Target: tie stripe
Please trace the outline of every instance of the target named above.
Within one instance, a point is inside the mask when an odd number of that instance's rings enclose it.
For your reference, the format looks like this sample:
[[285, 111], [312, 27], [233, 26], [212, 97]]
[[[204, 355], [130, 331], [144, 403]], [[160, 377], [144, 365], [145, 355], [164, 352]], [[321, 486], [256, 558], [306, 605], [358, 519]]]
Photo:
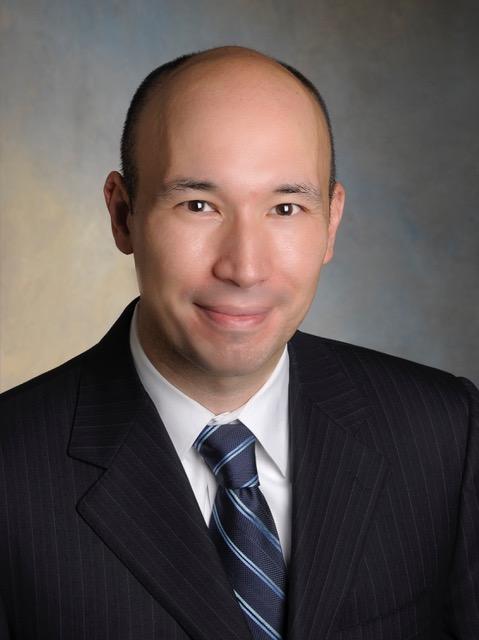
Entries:
[[258, 475], [256, 474], [255, 474], [252, 479], [247, 482], [240, 487], [241, 488], [245, 488], [250, 487], [255, 485], [259, 485], [258, 479]]
[[218, 462], [212, 470], [215, 475], [217, 475], [218, 471], [228, 462], [238, 455], [243, 451], [249, 446], [255, 442], [255, 437], [251, 436], [242, 443], [236, 447], [226, 455]]
[[201, 437], [196, 440], [193, 446], [194, 446], [199, 452], [203, 443], [212, 433], [218, 429], [220, 425], [212, 425], [205, 428], [201, 435]]
[[229, 498], [232, 502], [237, 510], [253, 523], [280, 552], [282, 551], [280, 541], [269, 530], [260, 519], [260, 518], [244, 505], [233, 490], [227, 488], [226, 492]]
[[213, 506], [213, 514], [216, 525], [224, 540], [231, 550], [237, 557], [242, 562], [262, 580], [278, 597], [283, 598], [285, 597], [284, 592], [274, 583], [272, 579], [244, 554], [239, 548], [231, 539], [226, 532], [219, 518], [216, 506]]
[[282, 636], [273, 629], [252, 607], [241, 597], [237, 591], [234, 591], [235, 595], [238, 600], [241, 607], [246, 614], [272, 638], [280, 640]]
[[254, 640], [282, 640], [285, 609], [286, 571], [280, 543], [274, 521], [264, 496], [260, 490], [255, 458], [255, 437], [239, 420], [225, 425], [209, 425], [200, 433], [194, 445], [214, 474], [219, 484], [210, 521], [210, 534], [217, 548], [231, 582], [236, 599], [244, 614]]

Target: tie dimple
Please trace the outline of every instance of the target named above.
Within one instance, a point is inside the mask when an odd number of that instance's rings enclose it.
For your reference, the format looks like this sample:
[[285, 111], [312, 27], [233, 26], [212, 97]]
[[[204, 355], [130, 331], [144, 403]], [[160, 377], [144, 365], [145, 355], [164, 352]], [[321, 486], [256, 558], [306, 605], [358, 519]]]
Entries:
[[255, 486], [259, 486], [255, 457], [255, 447], [256, 437], [238, 420], [237, 420], [226, 425], [211, 425], [204, 430], [194, 445], [200, 453], [216, 478], [217, 482], [225, 488], [236, 489]]
[[224, 425], [206, 425], [193, 445], [202, 456], [218, 481], [218, 486], [209, 526], [210, 532], [233, 588], [235, 596], [245, 616], [253, 638], [257, 640], [282, 640], [285, 621], [286, 570], [279, 539], [274, 521], [266, 500], [259, 487], [255, 456], [255, 437], [239, 419]]

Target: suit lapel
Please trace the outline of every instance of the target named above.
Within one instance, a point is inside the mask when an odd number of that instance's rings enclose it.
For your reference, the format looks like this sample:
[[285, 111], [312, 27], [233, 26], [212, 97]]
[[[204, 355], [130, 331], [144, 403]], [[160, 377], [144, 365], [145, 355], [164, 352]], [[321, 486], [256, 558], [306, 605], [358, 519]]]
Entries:
[[291, 367], [290, 376], [290, 413], [293, 499], [292, 512], [292, 553], [290, 565], [288, 640], [317, 640], [329, 637], [336, 615], [353, 578], [377, 498], [385, 477], [386, 463], [381, 455], [365, 446], [353, 435], [365, 421], [368, 413], [364, 398], [353, 384], [333, 352], [321, 341], [315, 339], [313, 351], [308, 337], [298, 332], [289, 345]]
[[[137, 377], [128, 346], [128, 333], [135, 300], [100, 343], [84, 355], [79, 397], [69, 450], [71, 456], [105, 470], [79, 502], [76, 508], [86, 522], [188, 634], [195, 640], [248, 640], [250, 636], [243, 616], [236, 602], [180, 461], [154, 406]], [[351, 583], [386, 470], [386, 463], [381, 455], [365, 446], [354, 435], [368, 417], [364, 400], [333, 353], [320, 341], [315, 341], [316, 350], [312, 350], [310, 339], [298, 332], [290, 344], [290, 409], [293, 505], [292, 552], [289, 570], [288, 615], [288, 640], [315, 640], [327, 638], [333, 626], [337, 612]]]
[[77, 510], [90, 526], [145, 587], [194, 640], [247, 640], [250, 636], [240, 610], [235, 600], [191, 488], [175, 450], [153, 404], [138, 379], [128, 348], [128, 331], [134, 303], [132, 303], [101, 342], [85, 354], [80, 392], [69, 451], [71, 456], [106, 470], [78, 503]]

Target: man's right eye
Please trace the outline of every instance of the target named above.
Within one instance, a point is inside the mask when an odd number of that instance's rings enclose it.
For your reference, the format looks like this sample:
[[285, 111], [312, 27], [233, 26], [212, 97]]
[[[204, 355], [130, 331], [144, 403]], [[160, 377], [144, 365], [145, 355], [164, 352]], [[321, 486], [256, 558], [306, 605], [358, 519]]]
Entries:
[[207, 201], [199, 200], [190, 200], [192, 201], [187, 201], [181, 204], [187, 207], [188, 210], [197, 213], [211, 212], [215, 210]]

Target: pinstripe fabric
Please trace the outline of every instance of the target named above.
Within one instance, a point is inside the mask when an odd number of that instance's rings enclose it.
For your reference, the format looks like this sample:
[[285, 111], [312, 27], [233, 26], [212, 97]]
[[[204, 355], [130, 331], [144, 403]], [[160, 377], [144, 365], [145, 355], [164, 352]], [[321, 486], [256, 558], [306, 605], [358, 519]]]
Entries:
[[284, 632], [286, 570], [278, 534], [270, 509], [260, 489], [255, 456], [255, 437], [239, 419], [227, 424], [218, 425], [210, 424], [204, 428], [193, 445], [204, 459], [219, 483], [212, 512], [209, 529], [232, 584], [235, 595], [244, 614], [254, 640], [282, 640]]
[[[246, 640], [251, 637], [180, 463], [156, 411], [138, 382], [127, 347], [131, 305], [106, 337], [96, 347], [59, 368], [0, 396], [0, 639], [31, 640], [156, 640]], [[432, 369], [356, 347], [297, 333], [290, 344], [290, 407], [293, 502], [292, 551], [288, 574], [288, 640], [476, 640], [479, 636], [479, 434], [478, 391], [469, 382]]]

